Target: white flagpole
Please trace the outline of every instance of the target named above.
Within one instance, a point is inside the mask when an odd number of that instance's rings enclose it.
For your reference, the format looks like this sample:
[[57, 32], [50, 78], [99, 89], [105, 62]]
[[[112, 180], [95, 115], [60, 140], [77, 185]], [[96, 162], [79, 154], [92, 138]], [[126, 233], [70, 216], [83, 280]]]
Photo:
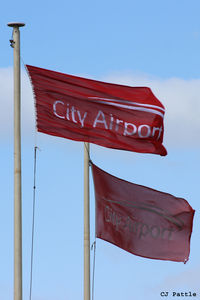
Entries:
[[11, 45], [14, 51], [14, 300], [22, 300], [22, 222], [21, 199], [21, 129], [20, 96], [20, 87], [21, 83], [20, 72], [20, 34], [19, 27], [26, 25], [23, 23], [8, 23], [7, 25], [13, 28], [13, 38], [11, 41]]
[[89, 143], [84, 143], [84, 300], [90, 300], [90, 211], [89, 192]]

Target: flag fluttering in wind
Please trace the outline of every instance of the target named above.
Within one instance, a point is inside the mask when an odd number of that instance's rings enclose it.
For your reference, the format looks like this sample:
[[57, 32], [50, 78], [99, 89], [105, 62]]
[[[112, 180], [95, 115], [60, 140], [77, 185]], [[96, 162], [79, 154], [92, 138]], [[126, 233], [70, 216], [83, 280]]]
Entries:
[[96, 207], [96, 237], [111, 243], [129, 252], [139, 256], [155, 259], [187, 262], [190, 250], [190, 240], [192, 231], [194, 211], [187, 201], [181, 198], [174, 197], [173, 195], [157, 191], [147, 187], [131, 183], [113, 176], [109, 174], [92, 164], [92, 169], [95, 189]]
[[34, 91], [35, 99], [37, 122], [37, 128], [39, 132], [74, 140], [88, 142], [110, 148], [133, 151], [141, 153], [150, 153], [159, 154], [163, 156], [168, 153], [162, 144], [164, 131], [163, 120], [165, 111], [164, 107], [159, 100], [155, 97], [150, 88], [146, 87], [132, 87], [102, 82], [69, 75], [27, 65], [28, 70]]

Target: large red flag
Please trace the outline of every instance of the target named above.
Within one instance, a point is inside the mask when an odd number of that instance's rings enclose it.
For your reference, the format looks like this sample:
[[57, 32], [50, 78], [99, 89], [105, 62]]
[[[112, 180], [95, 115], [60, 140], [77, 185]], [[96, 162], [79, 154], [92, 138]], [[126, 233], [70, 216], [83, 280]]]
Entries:
[[96, 204], [96, 237], [100, 238], [113, 244], [127, 251], [136, 255], [148, 258], [166, 260], [187, 262], [190, 250], [190, 239], [192, 231], [194, 211], [187, 201], [181, 198], [178, 198], [166, 193], [160, 192], [150, 188], [128, 182], [113, 176], [105, 172], [92, 164], [93, 177], [94, 181]]
[[143, 153], [151, 153], [163, 155], [167, 154], [166, 149], [162, 146], [164, 126], [163, 128], [164, 107], [161, 103], [153, 94], [150, 88], [146, 87], [131, 87], [86, 79], [56, 72], [27, 65], [35, 96], [37, 120], [37, 129], [41, 132], [52, 135], [79, 141], [94, 143], [105, 147], [133, 151]]

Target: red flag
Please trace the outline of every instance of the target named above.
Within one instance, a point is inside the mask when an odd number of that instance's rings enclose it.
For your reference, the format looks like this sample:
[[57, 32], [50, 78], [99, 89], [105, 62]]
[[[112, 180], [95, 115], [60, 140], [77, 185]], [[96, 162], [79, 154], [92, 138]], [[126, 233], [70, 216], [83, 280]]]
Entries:
[[35, 97], [37, 118], [37, 127], [38, 131], [48, 134], [78, 141], [94, 143], [105, 147], [133, 151], [143, 153], [151, 153], [163, 155], [167, 154], [166, 149], [162, 146], [164, 126], [163, 128], [164, 107], [161, 103], [153, 94], [150, 88], [144, 87], [131, 87], [120, 85], [101, 82], [73, 76], [39, 68], [26, 65], [32, 82]]
[[181, 198], [178, 198], [166, 193], [160, 192], [150, 188], [134, 184], [110, 175], [92, 164], [92, 169], [95, 189], [96, 207], [96, 237], [100, 238], [113, 244], [127, 251], [136, 255], [148, 258], [166, 260], [187, 262], [190, 250], [190, 239], [192, 231], [194, 211], [187, 201]]

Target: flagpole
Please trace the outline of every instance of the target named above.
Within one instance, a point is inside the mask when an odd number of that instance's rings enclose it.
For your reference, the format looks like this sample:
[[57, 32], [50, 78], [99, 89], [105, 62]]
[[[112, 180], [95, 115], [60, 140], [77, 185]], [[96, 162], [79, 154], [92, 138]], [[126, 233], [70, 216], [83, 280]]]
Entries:
[[7, 25], [13, 28], [13, 39], [9, 41], [11, 41], [11, 46], [13, 47], [14, 57], [14, 300], [22, 300], [22, 222], [21, 199], [21, 130], [20, 99], [20, 87], [21, 83], [20, 72], [20, 34], [19, 27], [26, 25], [23, 23], [8, 23]]
[[89, 143], [84, 142], [84, 147], [84, 300], [90, 300], [90, 212], [89, 191]]

